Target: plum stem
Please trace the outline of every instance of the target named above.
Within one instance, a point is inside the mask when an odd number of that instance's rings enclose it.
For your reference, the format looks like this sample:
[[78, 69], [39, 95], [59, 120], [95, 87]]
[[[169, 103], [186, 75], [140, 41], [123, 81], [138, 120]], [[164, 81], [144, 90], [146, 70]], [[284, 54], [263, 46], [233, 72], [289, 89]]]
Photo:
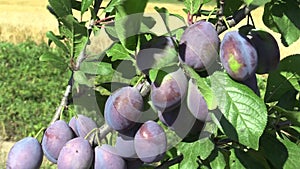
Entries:
[[225, 17], [222, 17], [222, 19], [223, 19], [227, 29], [230, 29], [230, 27]]
[[141, 82], [144, 78], [144, 75], [140, 76], [138, 80], [133, 87], [136, 88]]
[[88, 140], [87, 139], [98, 130], [98, 128], [95, 128], [93, 129], [89, 132], [88, 132], [84, 138], [84, 139]]
[[37, 133], [37, 134], [33, 137], [37, 139], [40, 134], [43, 133], [44, 129], [45, 131], [45, 127], [42, 127]]
[[209, 14], [206, 20], [206, 22], [208, 22], [211, 16], [217, 9], [218, 8], [214, 8]]

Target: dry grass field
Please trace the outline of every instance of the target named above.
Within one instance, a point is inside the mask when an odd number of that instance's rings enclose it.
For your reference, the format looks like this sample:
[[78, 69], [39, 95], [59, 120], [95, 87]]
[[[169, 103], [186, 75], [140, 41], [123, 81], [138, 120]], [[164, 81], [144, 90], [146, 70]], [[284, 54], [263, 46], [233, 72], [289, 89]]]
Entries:
[[[45, 33], [50, 30], [57, 32], [57, 23], [55, 18], [46, 10], [47, 0], [16, 0], [12, 1], [8, 0], [0, 0], [0, 41], [8, 41], [16, 43], [23, 41], [29, 38], [37, 42], [46, 41]], [[148, 4], [146, 12], [154, 12], [154, 7], [158, 6], [167, 8], [171, 13], [175, 13], [180, 14], [184, 16], [184, 12], [182, 10], [183, 6], [180, 4], [171, 4], [153, 3]], [[281, 55], [282, 57], [287, 56], [294, 53], [300, 53], [300, 40], [299, 40], [286, 49], [280, 42]], [[255, 22], [257, 28], [267, 29], [264, 25], [261, 19], [263, 10], [264, 9], [260, 8], [252, 12]], [[280, 41], [280, 35], [276, 33], [273, 33], [279, 43]], [[245, 22], [244, 20], [240, 25], [244, 24]], [[107, 4], [106, 0], [103, 5]]]
[[[50, 30], [57, 32], [57, 23], [55, 18], [46, 10], [47, 0], [12, 0], [0, 0], [0, 41], [7, 41], [16, 43], [24, 41], [29, 38], [30, 38], [38, 43], [43, 41], [47, 41], [45, 33]], [[288, 48], [284, 47], [280, 42], [280, 35], [276, 33], [273, 33], [279, 43], [281, 51], [281, 56], [284, 57], [296, 53], [300, 53], [300, 40], [299, 40]], [[172, 4], [152, 3], [148, 5], [146, 12], [154, 12], [154, 6], [158, 6], [167, 8], [171, 13], [175, 13], [184, 15], [182, 10], [183, 6], [179, 4]], [[6, 155], [8, 151], [13, 144], [9, 142], [2, 142], [0, 137], [0, 168], [4, 166]], [[257, 28], [267, 29], [263, 24], [261, 20], [263, 10], [264, 9], [260, 8], [252, 12]], [[245, 23], [245, 21], [240, 24], [241, 25]]]

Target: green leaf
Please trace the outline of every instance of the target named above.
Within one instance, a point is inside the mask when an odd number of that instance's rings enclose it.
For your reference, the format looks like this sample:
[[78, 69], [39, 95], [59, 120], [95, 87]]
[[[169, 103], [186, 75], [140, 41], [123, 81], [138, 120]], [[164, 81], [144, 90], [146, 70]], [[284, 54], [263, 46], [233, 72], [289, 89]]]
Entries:
[[234, 151], [234, 149], [231, 149], [230, 152], [231, 152], [229, 160], [229, 163], [230, 167], [228, 168], [237, 169], [245, 169], [245, 168], [241, 162], [239, 160]]
[[73, 10], [74, 9], [78, 11], [81, 11], [81, 2], [80, 2], [76, 0], [71, 0], [71, 5]]
[[281, 76], [285, 77], [290, 83], [294, 88], [295, 90], [300, 91], [300, 86], [299, 82], [300, 78], [300, 74], [297, 73], [299, 72], [289, 72], [283, 71], [279, 73], [281, 74]]
[[300, 17], [299, 6], [299, 2], [296, 1], [298, 0], [291, 0], [287, 1], [273, 1], [265, 5], [263, 17], [263, 21], [265, 25], [274, 31], [280, 33], [282, 42], [285, 46], [288, 46], [299, 39], [300, 35], [300, 23], [299, 19]]
[[154, 18], [152, 17], [143, 17], [142, 19], [141, 28], [140, 26], [140, 31], [141, 33], [145, 33], [145, 34], [150, 32], [151, 31], [151, 27], [152, 28], [155, 26], [156, 22]]
[[180, 169], [186, 169], [197, 168], [198, 166], [197, 160], [199, 155], [201, 159], [206, 159], [211, 153], [214, 150], [215, 146], [212, 141], [208, 138], [204, 138], [191, 143], [189, 143], [181, 142], [178, 146], [178, 150], [184, 155], [184, 159], [183, 160], [180, 164]]
[[235, 129], [237, 134], [237, 138], [230, 138], [239, 142], [244, 145], [257, 150], [259, 145], [259, 139], [263, 132], [266, 126], [267, 120], [267, 110], [263, 100], [253, 93], [253, 91], [244, 85], [236, 82], [229, 77], [226, 73], [222, 72], [215, 72], [211, 77], [211, 85], [218, 103], [218, 107], [221, 111], [224, 116], [228, 121]]
[[119, 60], [131, 60], [133, 59], [123, 46], [119, 43], [115, 43], [111, 48], [106, 51], [107, 56], [112, 58], [111, 59], [112, 61]]
[[154, 82], [158, 74], [159, 70], [157, 69], [151, 69], [149, 72], [149, 79], [152, 81], [150, 82]]
[[262, 6], [267, 3], [271, 1], [272, 0], [244, 0], [244, 1], [248, 6], [251, 5], [256, 6], [257, 7]]
[[79, 84], [83, 84], [89, 86], [87, 87], [92, 87], [93, 85], [93, 81], [89, 80], [86, 76], [84, 72], [80, 71], [74, 71], [74, 81]]
[[208, 109], [211, 110], [215, 109], [217, 106], [217, 100], [212, 89], [209, 85], [208, 83], [209, 79], [203, 78], [199, 76], [197, 72], [190, 67], [184, 64], [181, 64], [183, 69], [184, 69], [185, 73], [189, 74], [187, 75], [189, 76], [196, 81], [197, 85], [205, 100], [208, 106]]
[[68, 66], [64, 58], [60, 56], [54, 54], [50, 52], [47, 52], [45, 53], [41, 56], [40, 56], [39, 60], [44, 62], [48, 62], [54, 66], [55, 67], [62, 70], [66, 70], [66, 69]]
[[299, 89], [299, 85], [298, 80], [299, 82], [300, 71], [299, 67], [300, 63], [300, 54], [296, 54], [298, 55], [293, 55], [286, 57], [280, 61], [278, 68], [276, 71], [270, 73], [268, 77], [267, 82], [266, 90], [264, 98], [265, 102], [268, 103], [280, 100], [285, 93], [292, 90]]
[[48, 1], [50, 5], [53, 9], [55, 13], [58, 17], [64, 17], [64, 16], [72, 14], [72, 10], [71, 6], [72, 8], [71, 1], [69, 0], [48, 0]]
[[93, 3], [94, 0], [82, 0], [81, 5], [81, 17], [84, 13], [85, 12], [86, 12]]
[[67, 42], [71, 51], [70, 50], [71, 57], [77, 57], [82, 52], [86, 45], [88, 38], [88, 32], [86, 26], [85, 28], [85, 23], [80, 23], [71, 15], [69, 15], [62, 18], [61, 17], [61, 22], [64, 24], [60, 24], [59, 29], [61, 33], [61, 35], [63, 35], [67, 37]]
[[139, 1], [139, 3], [136, 2], [136, 0], [124, 0], [122, 4], [117, 6], [116, 7], [117, 11], [115, 17], [115, 29], [119, 39], [122, 45], [127, 49], [133, 51], [135, 50], [138, 42], [138, 35], [140, 31], [141, 22], [143, 15], [144, 10], [148, 1], [148, 0]]
[[285, 163], [283, 169], [291, 169], [298, 168], [300, 166], [300, 162], [299, 158], [300, 154], [300, 146], [295, 144], [292, 142], [291, 142], [287, 139], [281, 139], [280, 141], [284, 144], [288, 151], [288, 158]]
[[160, 14], [160, 15], [164, 22], [167, 27], [168, 27], [169, 15], [170, 15], [168, 10], [165, 8], [164, 7], [160, 8], [156, 6], [155, 7], [154, 9]]
[[114, 69], [113, 69], [111, 64], [110, 63], [102, 62], [82, 62], [80, 66], [80, 71], [81, 71], [88, 74], [98, 75], [105, 76], [113, 73], [114, 71]]
[[226, 161], [224, 156], [219, 150], [217, 154], [217, 156], [213, 159], [215, 160], [211, 161], [210, 166], [211, 164], [211, 168], [216, 169], [222, 169], [226, 168]]
[[243, 0], [227, 0], [225, 4], [224, 5], [224, 16], [232, 16], [243, 4]]
[[274, 106], [272, 107], [284, 116], [289, 120], [291, 121], [293, 125], [297, 125], [300, 126], [300, 111], [295, 111], [287, 110], [281, 107], [277, 106]]
[[177, 65], [172, 65], [168, 67], [164, 67], [159, 69], [150, 69], [149, 73], [149, 77], [151, 81], [151, 82], [155, 82], [154, 81], [159, 84], [163, 81], [163, 78], [171, 72], [177, 71], [178, 69]]
[[[246, 151], [238, 149], [234, 149], [234, 153], [237, 161], [237, 158], [240, 164], [237, 163], [235, 164], [241, 165], [239, 164], [243, 165], [242, 169], [243, 168], [252, 168], [257, 169], [255, 168], [264, 169], [270, 169], [270, 167], [268, 163], [262, 153], [255, 151], [251, 149]], [[231, 168], [236, 168], [236, 166], [235, 166]]]
[[115, 27], [113, 23], [108, 23], [104, 28], [107, 35], [114, 41], [116, 40], [118, 36], [116, 32]]
[[61, 42], [59, 38], [51, 31], [49, 31], [46, 33], [46, 37], [48, 38], [55, 43], [57, 47], [61, 48], [64, 52], [68, 53], [69, 52], [68, 49], [65, 44]]
[[185, 7], [187, 8], [190, 13], [191, 14], [195, 14], [197, 13], [199, 8], [202, 3], [202, 0], [185, 0], [184, 3]]
[[176, 38], [179, 42], [181, 38], [181, 37], [184, 32], [184, 29], [178, 29], [176, 32]]
[[123, 2], [123, 0], [111, 0], [107, 6], [106, 7], [104, 11], [105, 13], [109, 13], [113, 11], [114, 10], [116, 6], [121, 5]]
[[288, 157], [288, 153], [286, 148], [276, 137], [271, 135], [272, 134], [264, 133], [261, 138], [260, 143], [260, 150], [259, 150], [273, 166], [275, 169], [279, 169], [283, 168], [284, 164]]

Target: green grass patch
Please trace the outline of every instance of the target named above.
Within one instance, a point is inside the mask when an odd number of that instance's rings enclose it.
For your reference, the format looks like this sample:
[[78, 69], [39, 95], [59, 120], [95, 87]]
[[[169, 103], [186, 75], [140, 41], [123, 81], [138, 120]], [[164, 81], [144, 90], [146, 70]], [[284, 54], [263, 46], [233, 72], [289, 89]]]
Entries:
[[6, 42], [0, 42], [0, 124], [0, 138], [7, 140], [15, 141], [27, 136], [34, 136], [42, 127], [46, 127], [50, 121], [56, 109], [59, 104], [68, 80], [67, 75], [67, 70], [61, 70], [55, 69], [47, 63], [39, 61], [39, 57], [45, 52], [52, 52], [55, 54], [60, 55], [62, 53], [49, 47], [44, 43], [39, 45], [31, 41], [27, 41], [18, 44], [14, 44]]
[[178, 3], [183, 4], [183, 0], [149, 0], [149, 2], [160, 3], [169, 3], [180, 4]]

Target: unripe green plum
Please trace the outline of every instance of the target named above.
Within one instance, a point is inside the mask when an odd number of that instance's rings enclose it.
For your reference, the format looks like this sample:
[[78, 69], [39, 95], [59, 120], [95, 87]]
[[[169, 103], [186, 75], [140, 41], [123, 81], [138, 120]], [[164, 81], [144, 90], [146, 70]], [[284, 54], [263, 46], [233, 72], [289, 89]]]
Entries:
[[180, 40], [179, 47], [179, 57], [180, 61], [188, 65], [197, 71], [201, 71], [206, 69], [212, 65], [216, 60], [218, 56], [218, 53], [220, 41], [218, 37], [218, 34], [213, 25], [209, 22], [204, 21], [200, 21], [193, 24], [186, 28]]
[[249, 40], [246, 36], [244, 36], [237, 31], [230, 31], [225, 34], [220, 47], [220, 59], [222, 64], [229, 75], [234, 79], [238, 81], [242, 81], [247, 79], [255, 73], [257, 66], [257, 61], [258, 59], [256, 50], [252, 45]]
[[247, 37], [249, 37], [257, 52], [258, 56], [258, 63], [256, 71], [257, 74], [262, 74], [269, 73], [277, 68], [280, 60], [280, 52], [279, 47], [275, 39], [271, 34], [267, 32], [262, 30], [252, 29], [249, 34], [251, 34]]

